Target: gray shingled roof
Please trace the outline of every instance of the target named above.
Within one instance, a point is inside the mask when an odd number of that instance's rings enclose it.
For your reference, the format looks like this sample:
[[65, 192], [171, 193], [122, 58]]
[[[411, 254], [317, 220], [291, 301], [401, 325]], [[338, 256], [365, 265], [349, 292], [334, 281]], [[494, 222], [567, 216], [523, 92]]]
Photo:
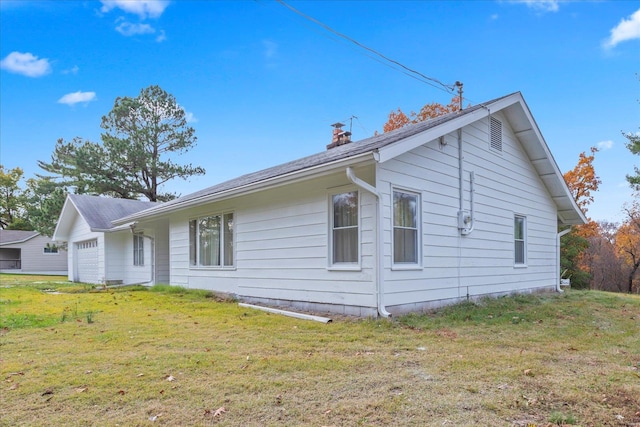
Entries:
[[[442, 116], [365, 139], [340, 146], [312, 155], [259, 171], [247, 174], [158, 205], [157, 208], [165, 209], [172, 206], [176, 206], [192, 200], [213, 195], [240, 187], [256, 183], [287, 174], [345, 159], [376, 150], [456, 118], [470, 113], [484, 107], [480, 104], [458, 112], [450, 113]], [[152, 214], [157, 209], [149, 209], [148, 213]], [[503, 98], [501, 97], [488, 103], [491, 103]]]
[[2, 229], [0, 232], [0, 245], [3, 245], [17, 243], [21, 243], [26, 241], [40, 234], [39, 232], [35, 231], [11, 230], [6, 230]]
[[141, 211], [156, 206], [155, 202], [142, 201], [136, 200], [85, 195], [70, 194], [69, 198], [82, 216], [87, 222], [92, 230], [96, 231], [103, 230], [108, 230], [114, 227], [112, 221]]

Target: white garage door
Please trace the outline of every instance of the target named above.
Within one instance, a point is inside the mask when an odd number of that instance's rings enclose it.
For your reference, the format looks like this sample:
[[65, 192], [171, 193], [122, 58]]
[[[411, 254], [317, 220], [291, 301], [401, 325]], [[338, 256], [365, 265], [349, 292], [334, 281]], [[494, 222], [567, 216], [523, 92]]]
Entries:
[[98, 249], [97, 240], [92, 240], [88, 241], [82, 242], [76, 244], [76, 254], [77, 281], [88, 283], [99, 283], [98, 270]]

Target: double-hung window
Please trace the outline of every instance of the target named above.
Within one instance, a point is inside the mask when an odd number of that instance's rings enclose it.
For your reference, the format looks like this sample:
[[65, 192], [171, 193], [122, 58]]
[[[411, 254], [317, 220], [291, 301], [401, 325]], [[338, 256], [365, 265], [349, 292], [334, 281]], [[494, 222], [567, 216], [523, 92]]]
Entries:
[[415, 266], [419, 265], [420, 251], [420, 197], [418, 194], [399, 190], [393, 190], [393, 264], [397, 266]]
[[336, 194], [331, 197], [332, 210], [331, 221], [331, 233], [332, 247], [331, 256], [333, 265], [348, 264], [357, 264], [359, 259], [359, 224], [358, 201], [358, 191], [353, 191], [339, 194]]
[[526, 217], [517, 215], [514, 218], [514, 261], [515, 265], [522, 266], [526, 265]]
[[144, 238], [142, 234], [138, 233], [133, 235], [133, 266], [144, 266]]
[[196, 267], [230, 267], [234, 266], [233, 233], [234, 218], [233, 213], [225, 213], [193, 219], [189, 221], [189, 251], [190, 265]]

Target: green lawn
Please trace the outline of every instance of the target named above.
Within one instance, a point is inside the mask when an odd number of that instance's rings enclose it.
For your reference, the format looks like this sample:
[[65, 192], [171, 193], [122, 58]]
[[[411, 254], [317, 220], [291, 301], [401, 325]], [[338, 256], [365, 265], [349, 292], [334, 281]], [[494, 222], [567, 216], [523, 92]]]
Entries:
[[356, 426], [490, 426], [540, 426], [570, 424], [588, 426], [640, 426], [640, 296], [571, 291], [565, 293], [511, 297], [455, 306], [427, 315], [402, 317], [392, 320], [359, 320], [340, 318], [328, 324], [285, 317], [241, 307], [205, 292], [190, 292], [170, 287], [105, 290], [66, 282], [64, 277], [0, 276], [0, 425], [85, 425]]

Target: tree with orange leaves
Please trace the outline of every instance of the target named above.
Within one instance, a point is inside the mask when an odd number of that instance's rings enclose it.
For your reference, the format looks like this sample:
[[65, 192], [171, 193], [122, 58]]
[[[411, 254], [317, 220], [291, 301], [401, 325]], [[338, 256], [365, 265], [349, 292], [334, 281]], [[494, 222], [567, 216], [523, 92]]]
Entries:
[[[589, 220], [586, 224], [574, 227], [571, 232], [562, 237], [561, 256], [561, 267], [567, 276], [571, 277], [572, 286], [579, 288], [589, 288], [590, 272], [589, 258], [584, 256], [585, 251], [589, 245], [588, 239], [599, 235], [597, 222]], [[590, 147], [590, 156], [583, 152], [579, 155], [578, 164], [571, 170], [564, 174], [564, 178], [578, 207], [586, 214], [588, 206], [593, 202], [595, 194], [601, 182], [595, 171], [594, 164], [595, 154], [599, 150], [595, 147]]]
[[446, 114], [460, 110], [460, 96], [454, 96], [449, 104], [445, 105], [435, 102], [425, 104], [418, 113], [411, 111], [408, 116], [399, 108], [395, 111], [391, 111], [388, 117], [388, 121], [383, 125], [383, 132], [387, 132], [404, 127], [404, 126], [420, 122]]
[[564, 178], [578, 206], [586, 213], [588, 205], [594, 201], [594, 197], [592, 193], [596, 191], [601, 183], [601, 180], [596, 176], [593, 164], [595, 157], [595, 153], [599, 151], [597, 147], [590, 147], [591, 156], [584, 152], [580, 153], [578, 163], [575, 168], [565, 173]]
[[627, 267], [627, 272], [626, 289], [628, 293], [632, 293], [634, 288], [634, 279], [640, 266], [640, 202], [637, 200], [630, 205], [625, 207], [625, 211], [627, 215], [625, 222], [618, 228], [615, 241], [619, 256], [621, 257]]

